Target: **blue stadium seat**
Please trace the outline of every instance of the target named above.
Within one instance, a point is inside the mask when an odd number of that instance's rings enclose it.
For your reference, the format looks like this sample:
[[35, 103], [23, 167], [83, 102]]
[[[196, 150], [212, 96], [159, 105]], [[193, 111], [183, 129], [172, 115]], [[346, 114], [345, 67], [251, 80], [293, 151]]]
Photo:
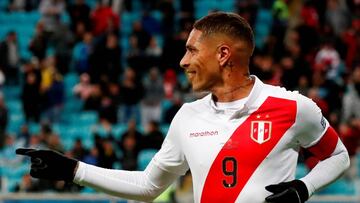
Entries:
[[34, 10], [34, 11], [28, 13], [27, 17], [30, 24], [33, 24], [35, 26], [38, 21], [40, 20], [41, 16], [41, 15], [38, 11]]
[[1, 0], [0, 3], [0, 13], [3, 13], [6, 9], [9, 3], [9, 0]]
[[[71, 116], [71, 114], [75, 114], [80, 113], [81, 109], [82, 110], [84, 103], [81, 99], [74, 96], [68, 96], [64, 105], [63, 114], [64, 119], [62, 119], [66, 122], [70, 122], [72, 120], [70, 119], [69, 121], [69, 119]], [[70, 91], [69, 89], [68, 91]]]
[[272, 24], [272, 20], [273, 20], [271, 11], [266, 9], [259, 9], [256, 20], [255, 25], [254, 31], [255, 35], [255, 42], [257, 47], [262, 48], [265, 42], [265, 40], [269, 34], [271, 29]]
[[10, 113], [12, 112], [17, 113], [22, 112], [22, 104], [20, 100], [12, 99], [7, 99], [6, 101], [6, 105]]
[[296, 178], [298, 179], [304, 177], [308, 172], [309, 171], [307, 167], [304, 163], [298, 163], [296, 171]]
[[356, 191], [355, 186], [353, 181], [347, 180], [343, 178], [341, 178], [339, 179], [325, 188], [319, 191], [317, 194], [322, 195], [355, 195], [356, 193]]
[[78, 74], [74, 72], [69, 72], [71, 73], [67, 73], [64, 77], [64, 80], [65, 88], [70, 89], [72, 89], [79, 81], [79, 76]]
[[138, 156], [138, 164], [139, 170], [144, 170], [148, 164], [149, 164], [151, 160], [157, 152], [159, 150], [151, 149], [145, 149], [141, 151], [140, 152]]
[[[7, 105], [9, 105], [10, 100], [18, 100], [19, 96], [20, 98], [21, 88], [18, 86], [4, 86], [6, 87], [2, 88], [2, 91], [4, 94]], [[20, 103], [20, 101], [18, 101], [16, 102]]]
[[112, 127], [112, 131], [114, 136], [117, 140], [120, 140], [122, 135], [127, 129], [127, 125], [123, 123], [118, 123], [120, 124], [117, 124]]
[[160, 131], [164, 134], [162, 135], [166, 136], [169, 129], [169, 125], [167, 124], [161, 124], [160, 127]]

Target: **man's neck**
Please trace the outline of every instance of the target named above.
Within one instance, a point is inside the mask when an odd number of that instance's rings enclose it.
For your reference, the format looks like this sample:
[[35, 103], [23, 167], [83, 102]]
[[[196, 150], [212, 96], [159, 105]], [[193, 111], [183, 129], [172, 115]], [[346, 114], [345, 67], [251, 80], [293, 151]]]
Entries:
[[255, 80], [256, 79], [250, 76], [245, 76], [241, 79], [233, 82], [232, 83], [230, 79], [224, 87], [214, 89], [212, 92], [214, 101], [217, 102], [230, 102], [238, 100], [247, 97], [250, 93], [253, 87]]

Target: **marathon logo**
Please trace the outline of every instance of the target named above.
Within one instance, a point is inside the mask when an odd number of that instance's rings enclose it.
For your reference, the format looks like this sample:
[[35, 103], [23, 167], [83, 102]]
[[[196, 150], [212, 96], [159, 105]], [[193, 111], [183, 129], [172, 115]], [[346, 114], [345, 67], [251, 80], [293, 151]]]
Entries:
[[218, 135], [218, 131], [204, 131], [202, 132], [196, 132], [190, 133], [190, 137], [203, 137], [210, 136], [214, 136]]

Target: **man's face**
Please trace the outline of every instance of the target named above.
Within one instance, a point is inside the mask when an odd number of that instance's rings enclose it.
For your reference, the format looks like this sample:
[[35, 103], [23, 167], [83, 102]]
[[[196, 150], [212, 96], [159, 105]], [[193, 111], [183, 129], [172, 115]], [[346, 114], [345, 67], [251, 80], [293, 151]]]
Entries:
[[194, 91], [210, 91], [220, 83], [221, 81], [220, 67], [217, 58], [217, 42], [213, 38], [205, 37], [201, 37], [202, 33], [200, 30], [193, 29], [190, 34], [187, 41], [186, 46], [186, 52], [181, 61], [180, 62], [180, 66], [184, 69], [188, 79], [191, 84]]

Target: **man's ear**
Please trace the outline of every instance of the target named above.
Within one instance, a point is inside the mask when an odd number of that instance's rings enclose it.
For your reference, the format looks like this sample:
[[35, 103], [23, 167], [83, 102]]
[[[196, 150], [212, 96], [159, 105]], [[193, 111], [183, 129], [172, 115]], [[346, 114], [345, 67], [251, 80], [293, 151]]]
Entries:
[[221, 67], [225, 67], [225, 66], [229, 65], [231, 53], [230, 48], [228, 45], [223, 45], [225, 44], [218, 46], [218, 60]]

